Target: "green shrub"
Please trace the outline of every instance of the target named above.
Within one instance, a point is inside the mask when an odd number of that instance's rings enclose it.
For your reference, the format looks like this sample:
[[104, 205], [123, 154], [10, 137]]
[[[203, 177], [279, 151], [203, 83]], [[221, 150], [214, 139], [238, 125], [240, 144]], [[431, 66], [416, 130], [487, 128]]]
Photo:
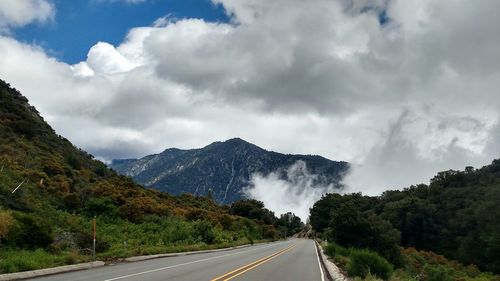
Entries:
[[17, 227], [12, 231], [8, 235], [7, 239], [10, 243], [14, 242], [17, 247], [26, 248], [32, 249], [40, 247], [44, 248], [50, 245], [53, 241], [53, 237], [52, 228], [50, 224], [46, 222], [43, 218], [31, 214], [16, 212], [13, 213], [15, 219], [17, 222]]
[[192, 237], [192, 228], [191, 223], [183, 220], [172, 218], [167, 221], [163, 227], [163, 231], [162, 235], [164, 243], [177, 243], [181, 241], [184, 241], [190, 237]]
[[195, 224], [194, 228], [195, 236], [200, 237], [202, 242], [209, 244], [213, 243], [216, 237], [214, 231], [213, 232], [213, 227], [211, 223], [207, 221], [199, 221]]
[[350, 250], [340, 246], [335, 243], [331, 242], [332, 243], [328, 243], [326, 247], [324, 248], [325, 254], [326, 254], [332, 258], [334, 258], [337, 256], [349, 256], [350, 252]]
[[224, 215], [219, 216], [219, 222], [223, 229], [226, 230], [230, 230], [232, 225], [232, 221], [233, 221], [232, 217], [226, 214], [222, 214]]
[[386, 260], [382, 257], [375, 253], [365, 250], [358, 250], [352, 249], [350, 256], [351, 260], [347, 268], [348, 274], [351, 276], [358, 276], [364, 278], [370, 274], [388, 281], [393, 271], [393, 266]]
[[448, 269], [443, 266], [426, 266], [426, 280], [431, 281], [451, 281], [455, 280], [452, 278], [450, 273], [450, 269]]
[[102, 216], [103, 215], [114, 218], [114, 217], [118, 217], [118, 209], [114, 204], [111, 198], [107, 197], [103, 197], [105, 198], [91, 198], [87, 203], [85, 207], [85, 213], [90, 217], [98, 215]]
[[333, 258], [336, 255], [337, 249], [336, 245], [332, 243], [331, 243], [324, 247], [324, 251], [326, 255]]

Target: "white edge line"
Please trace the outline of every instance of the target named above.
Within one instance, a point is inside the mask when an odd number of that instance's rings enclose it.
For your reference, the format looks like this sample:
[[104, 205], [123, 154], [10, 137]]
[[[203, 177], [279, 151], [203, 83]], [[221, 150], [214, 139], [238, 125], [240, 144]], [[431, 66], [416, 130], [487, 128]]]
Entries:
[[264, 247], [260, 247], [258, 248], [240, 252], [223, 255], [219, 256], [202, 259], [184, 263], [174, 265], [155, 269], [136, 273], [117, 277], [109, 279], [103, 280], [106, 281], [111, 281], [123, 279], [149, 273], [160, 271], [177, 267], [196, 263], [224, 257], [231, 256], [244, 253], [267, 248], [281, 244], [282, 243], [277, 243], [279, 244], [268, 245]]
[[317, 247], [316, 242], [314, 242], [314, 246], [316, 253], [317, 258], [319, 267], [321, 274], [321, 281], [325, 281], [324, 277], [324, 273], [322, 268], [319, 255]]

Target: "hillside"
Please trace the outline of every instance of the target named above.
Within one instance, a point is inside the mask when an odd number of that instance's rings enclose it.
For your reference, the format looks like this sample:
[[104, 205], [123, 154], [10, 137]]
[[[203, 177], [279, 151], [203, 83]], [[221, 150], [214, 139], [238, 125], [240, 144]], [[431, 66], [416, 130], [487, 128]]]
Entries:
[[235, 213], [236, 207], [219, 206], [210, 198], [185, 195], [177, 197], [142, 187], [127, 177], [119, 175], [89, 154], [75, 147], [66, 139], [56, 134], [24, 96], [0, 79], [0, 273], [20, 271], [85, 261], [91, 259], [92, 231], [92, 218], [97, 217], [97, 257], [103, 260], [141, 254], [212, 248], [248, 243], [254, 240], [278, 238], [278, 219], [258, 202], [252, 205], [253, 210], [251, 218], [242, 217], [247, 213]]
[[[146, 189], [134, 183], [127, 178], [119, 175], [112, 171], [102, 162], [95, 160], [93, 156], [75, 147], [65, 138], [56, 134], [33, 107], [29, 105], [27, 99], [14, 89], [10, 88], [8, 84], [0, 80], [0, 160], [2, 180], [2, 192], [0, 196], [0, 206], [17, 210], [30, 211], [42, 204], [50, 205], [59, 209], [75, 211], [82, 210], [88, 207], [88, 202], [103, 197], [109, 197], [123, 215], [128, 214], [130, 219], [140, 219], [144, 213], [153, 213], [159, 215], [165, 214], [177, 207], [184, 207], [177, 199], [167, 194], [161, 193]], [[14, 195], [9, 194], [9, 189], [24, 181], [24, 183]], [[40, 198], [40, 203], [28, 202], [29, 198], [24, 196], [31, 192], [30, 196], [36, 196]], [[219, 212], [221, 208], [215, 204], [211, 204], [207, 210]], [[134, 201], [148, 200], [151, 204], [143, 206]]]
[[[485, 271], [500, 273], [500, 160], [494, 160], [491, 164], [478, 169], [468, 167], [463, 171], [450, 170], [438, 173], [431, 181], [429, 186], [422, 184], [399, 191], [386, 191], [381, 196], [373, 197], [351, 194], [346, 195], [328, 194], [315, 203], [311, 211], [310, 221], [313, 228], [318, 234], [344, 247], [368, 248], [379, 253], [396, 265], [405, 263], [397, 249], [400, 245], [406, 248], [411, 247], [421, 251], [431, 251], [470, 266], [466, 271], [473, 277], [474, 265]], [[452, 264], [448, 270], [444, 262], [440, 264], [438, 255], [423, 253], [436, 261], [436, 267], [424, 269], [423, 260], [414, 260], [414, 265], [423, 275], [444, 274], [445, 278], [431, 280], [475, 280], [477, 279], [458, 278], [459, 273], [453, 273], [452, 267], [459, 267]], [[413, 249], [405, 252], [416, 253]], [[432, 274], [431, 269], [437, 271]]]
[[280, 172], [284, 175], [287, 168], [300, 159], [306, 163], [309, 172], [320, 176], [315, 180], [323, 184], [338, 184], [343, 175], [348, 168], [348, 163], [332, 161], [320, 156], [304, 155], [288, 155], [265, 150], [257, 146], [238, 138], [234, 138], [223, 142], [216, 142], [200, 149], [181, 150], [174, 148], [168, 149], [159, 154], [150, 155], [139, 159], [132, 159], [114, 160], [110, 166], [120, 174], [130, 176], [140, 184], [173, 194], [190, 193], [196, 195], [206, 195], [211, 191], [213, 197], [217, 202], [225, 204], [244, 198], [243, 189], [248, 186], [252, 174], [257, 173], [266, 175], [272, 172]]

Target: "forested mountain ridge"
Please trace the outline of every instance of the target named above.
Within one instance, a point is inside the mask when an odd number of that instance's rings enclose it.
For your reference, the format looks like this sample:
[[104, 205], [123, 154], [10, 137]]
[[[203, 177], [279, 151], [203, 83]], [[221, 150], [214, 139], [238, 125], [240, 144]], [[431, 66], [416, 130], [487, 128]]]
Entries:
[[[91, 260], [92, 230], [92, 218], [97, 218], [97, 257], [104, 260], [135, 255], [210, 248], [236, 245], [262, 239], [276, 239], [279, 235], [278, 228], [285, 230], [288, 226], [277, 218], [259, 202], [242, 203], [231, 206], [219, 206], [211, 198], [188, 195], [176, 196], [142, 187], [129, 178], [118, 174], [86, 152], [75, 147], [66, 139], [56, 134], [24, 96], [5, 82], [0, 79], [0, 273], [29, 270]], [[250, 206], [251, 213], [239, 210], [241, 205]]]
[[[463, 171], [450, 170], [438, 173], [427, 186], [423, 184], [409, 187], [403, 190], [387, 191], [380, 196], [374, 197], [351, 194], [347, 195], [327, 194], [311, 208], [310, 222], [316, 232], [325, 235], [342, 246], [366, 248], [376, 251], [390, 260], [396, 260], [393, 254], [386, 251], [389, 245], [400, 245], [404, 247], [413, 247], [419, 250], [431, 251], [467, 265], [477, 265], [481, 270], [500, 273], [500, 160], [494, 160], [491, 164], [478, 169], [468, 167]], [[380, 246], [392, 240], [385, 247]], [[349, 227], [344, 224], [349, 220]]]
[[305, 162], [310, 173], [317, 175], [316, 181], [324, 185], [331, 184], [338, 185], [343, 175], [347, 171], [349, 166], [346, 162], [332, 161], [321, 156], [305, 155], [288, 155], [266, 150], [238, 138], [234, 138], [223, 142], [216, 142], [199, 149], [184, 150], [173, 148], [168, 149], [159, 154], [150, 155], [139, 159], [131, 159], [115, 160], [109, 166], [121, 174], [130, 176], [140, 184], [174, 194], [190, 193], [196, 195], [206, 195], [210, 191], [214, 199], [220, 203], [231, 203], [237, 200], [244, 198], [243, 189], [249, 185], [252, 174], [256, 173], [266, 175], [272, 172], [279, 172], [284, 176], [288, 167], [300, 160]]

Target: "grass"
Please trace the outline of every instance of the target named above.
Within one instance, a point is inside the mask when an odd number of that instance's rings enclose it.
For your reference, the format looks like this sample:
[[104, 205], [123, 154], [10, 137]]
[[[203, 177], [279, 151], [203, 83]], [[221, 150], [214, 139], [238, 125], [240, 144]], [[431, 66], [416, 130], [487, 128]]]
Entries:
[[71, 264], [89, 261], [91, 257], [79, 255], [78, 253], [67, 252], [55, 255], [56, 254], [51, 254], [41, 248], [33, 251], [21, 250], [2, 249], [0, 256], [0, 273], [10, 273], [31, 270], [46, 268]]
[[[216, 244], [207, 244], [202, 242], [186, 245], [156, 245], [134, 246], [128, 244], [116, 245], [105, 252], [97, 255], [97, 259], [108, 261], [121, 259], [134, 256], [147, 255], [161, 254], [185, 252], [217, 249], [226, 248], [250, 244], [250, 240], [244, 238], [237, 241], [231, 242], [227, 242]], [[259, 240], [258, 243], [272, 241], [270, 240]]]

